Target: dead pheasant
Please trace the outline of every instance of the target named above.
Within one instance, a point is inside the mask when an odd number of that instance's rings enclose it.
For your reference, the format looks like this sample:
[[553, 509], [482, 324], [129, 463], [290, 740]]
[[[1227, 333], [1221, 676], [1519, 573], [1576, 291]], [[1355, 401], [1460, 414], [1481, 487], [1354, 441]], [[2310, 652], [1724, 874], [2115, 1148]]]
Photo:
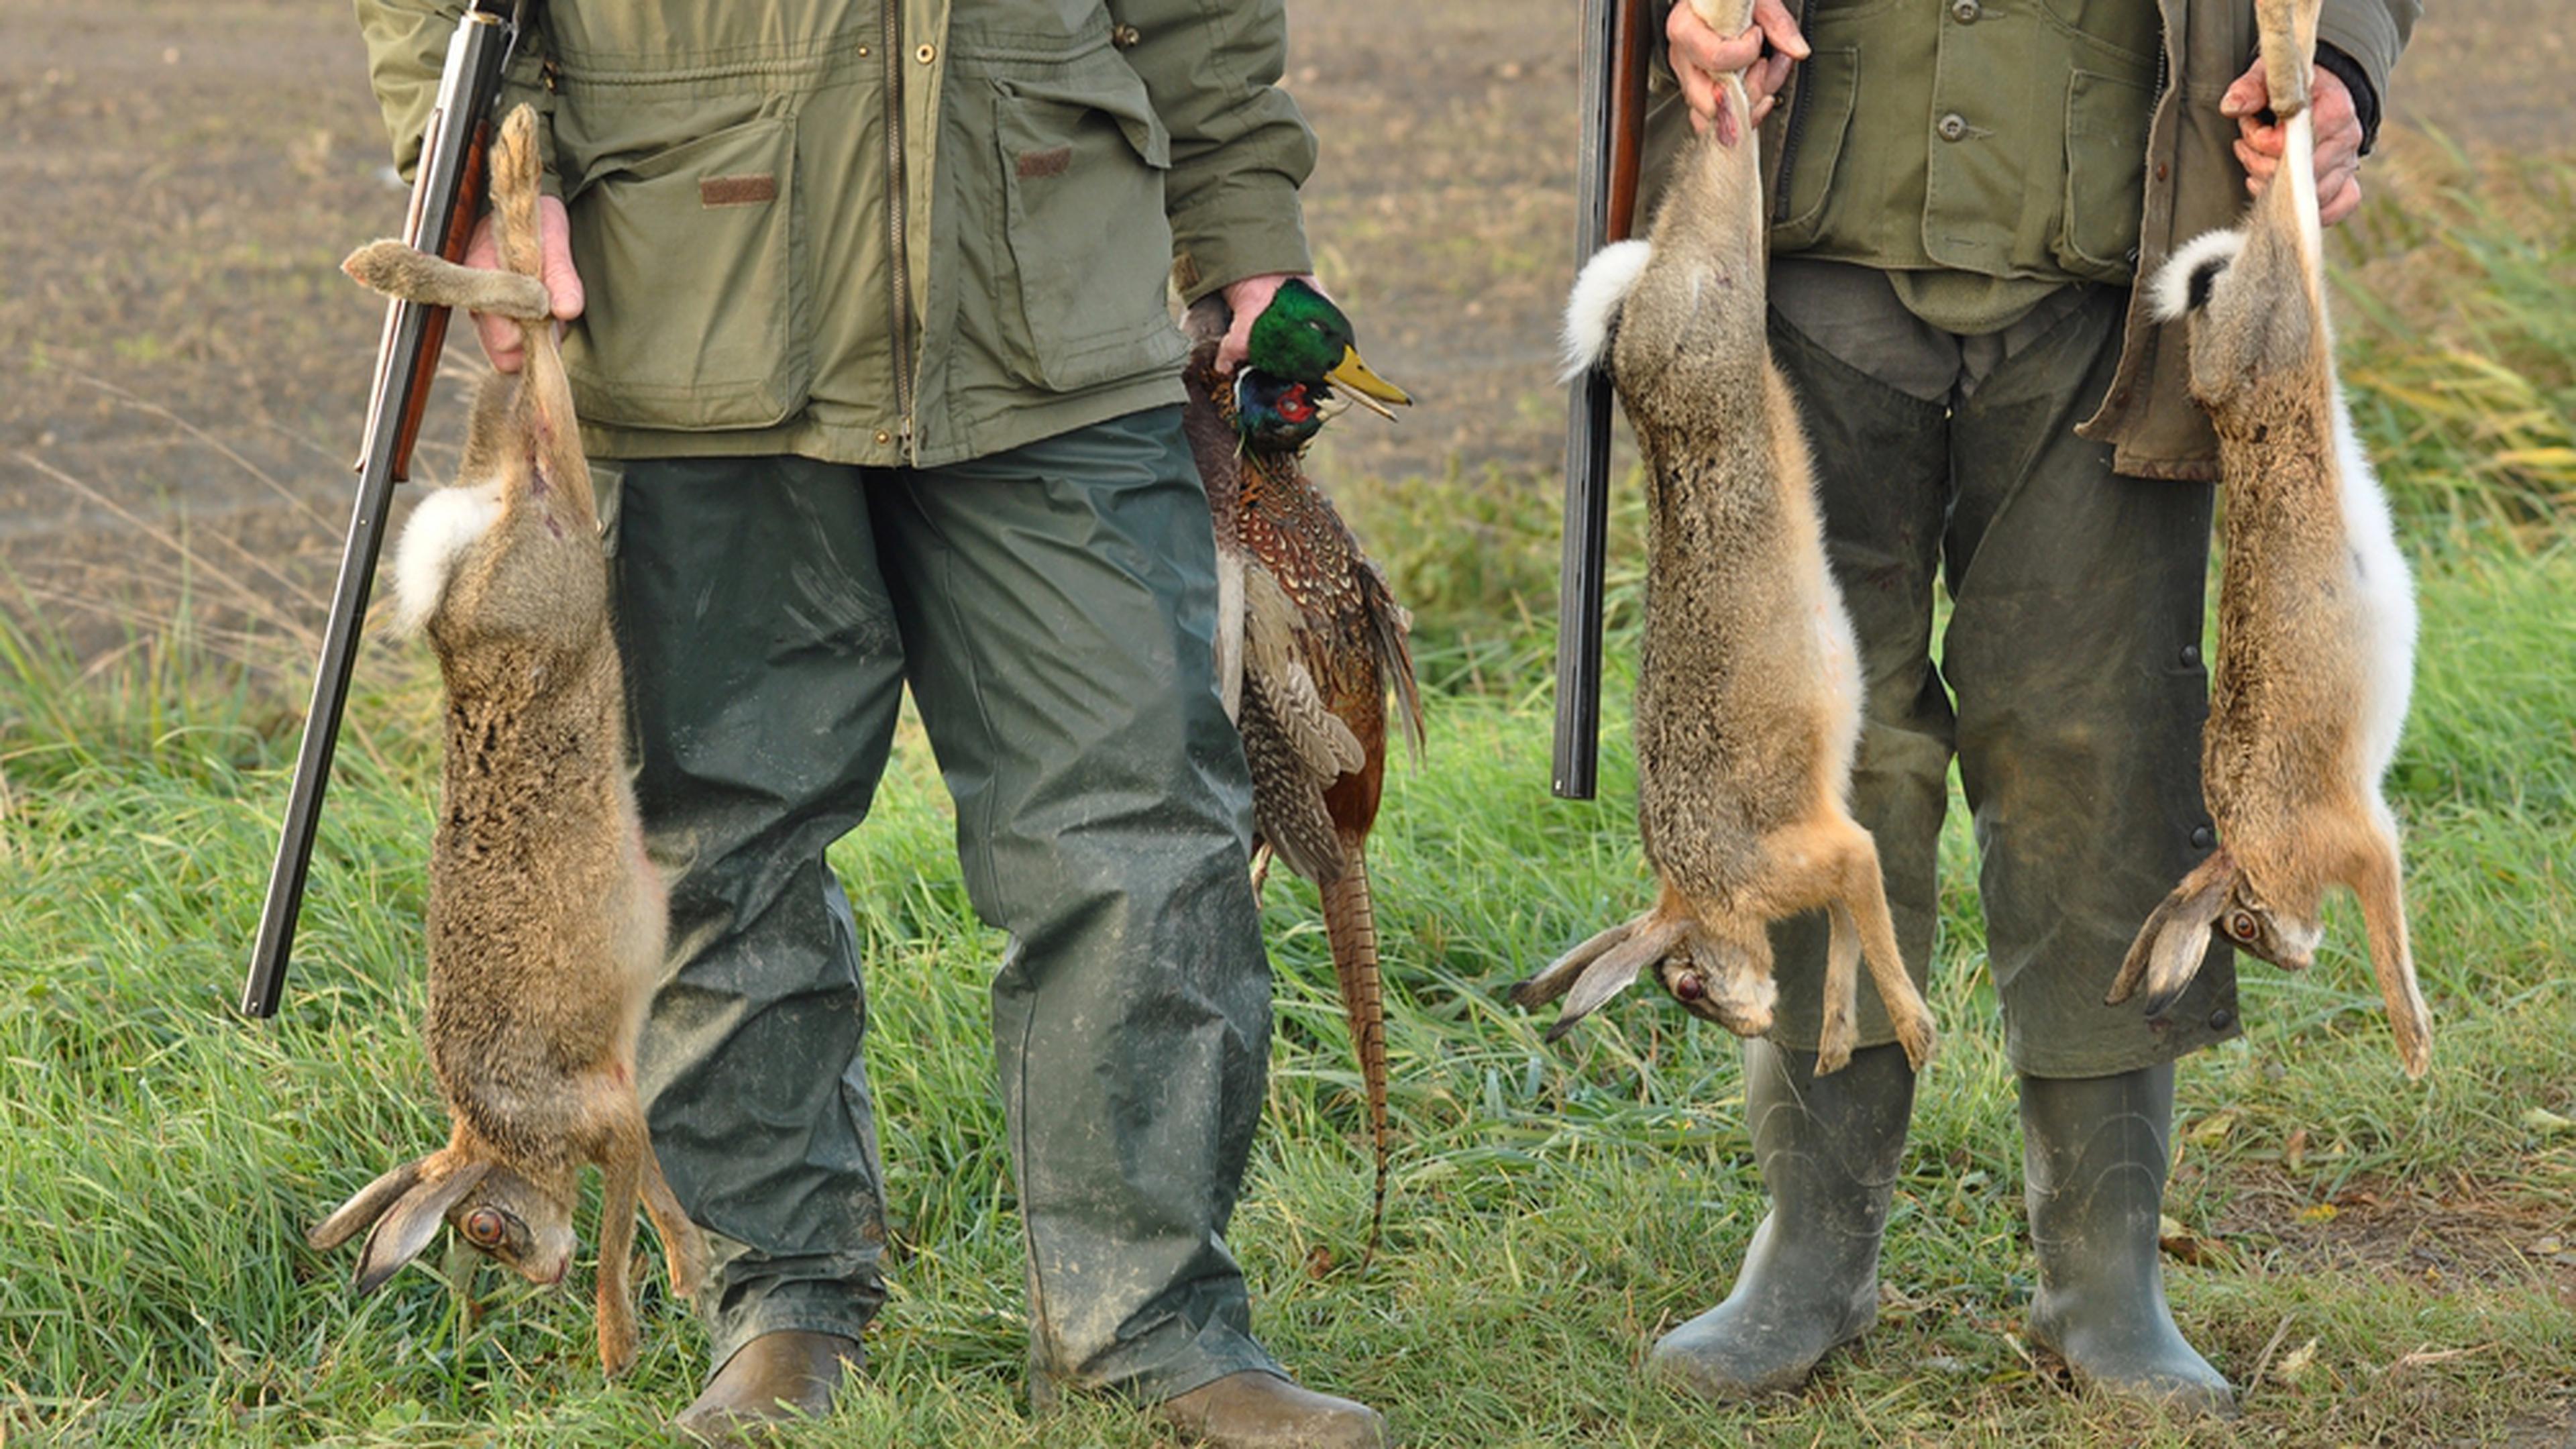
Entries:
[[1364, 1080], [1376, 1169], [1372, 1225], [1362, 1267], [1373, 1256], [1383, 1221], [1389, 1159], [1386, 1050], [1376, 926], [1364, 853], [1384, 778], [1390, 692], [1407, 739], [1421, 745], [1421, 705], [1407, 641], [1408, 618], [1329, 500], [1304, 473], [1300, 458], [1338, 384], [1377, 410], [1410, 397], [1368, 371], [1351, 345], [1349, 323], [1322, 293], [1291, 281], [1255, 323], [1248, 362], [1231, 382], [1215, 373], [1214, 357], [1229, 318], [1221, 298], [1206, 299], [1192, 309], [1187, 428], [1214, 515], [1220, 570], [1219, 668], [1227, 706], [1242, 736], [1254, 787], [1256, 886], [1272, 855], [1318, 886], [1339, 988]]

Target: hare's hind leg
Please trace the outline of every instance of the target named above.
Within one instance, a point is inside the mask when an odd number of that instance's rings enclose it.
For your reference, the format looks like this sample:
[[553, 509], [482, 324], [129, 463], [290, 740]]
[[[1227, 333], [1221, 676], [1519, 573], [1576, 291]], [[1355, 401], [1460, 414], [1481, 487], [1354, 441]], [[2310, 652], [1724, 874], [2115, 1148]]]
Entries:
[[[1908, 973], [1896, 939], [1874, 839], [1854, 825], [1855, 840], [1843, 856], [1844, 879], [1841, 900], [1854, 916], [1869, 974], [1912, 1066], [1919, 1072], [1930, 1059], [1937, 1041], [1932, 1015]], [[1856, 995], [1856, 985], [1846, 989]]]
[[549, 297], [542, 283], [532, 276], [464, 266], [427, 254], [396, 240], [386, 239], [367, 243], [346, 257], [341, 270], [364, 286], [385, 295], [421, 303], [505, 316], [523, 322], [540, 322], [551, 315]]
[[510, 113], [499, 128], [489, 155], [498, 253], [504, 269], [532, 278], [541, 274], [538, 201], [542, 166], [537, 150], [533, 108], [523, 103]]
[[2372, 964], [2387, 1009], [2402, 1064], [2410, 1079], [2421, 1079], [2430, 1065], [2430, 1022], [2413, 963], [2403, 897], [2399, 850], [2393, 826], [2384, 818], [2384, 809], [2372, 825], [2369, 841], [2355, 862], [2349, 879], [2360, 900]]

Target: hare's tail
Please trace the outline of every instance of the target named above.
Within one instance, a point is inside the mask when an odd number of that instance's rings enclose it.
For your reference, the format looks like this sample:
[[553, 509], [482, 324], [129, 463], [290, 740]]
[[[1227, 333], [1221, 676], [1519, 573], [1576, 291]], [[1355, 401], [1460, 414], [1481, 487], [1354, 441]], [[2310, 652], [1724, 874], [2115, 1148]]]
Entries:
[[1582, 268], [1568, 301], [1562, 341], [1562, 379], [1569, 381], [1607, 359], [1619, 311], [1650, 258], [1650, 243], [1641, 239], [1613, 243], [1594, 255]]
[[2179, 321], [2207, 304], [2219, 279], [2242, 251], [2246, 235], [2237, 229], [2206, 232], [2172, 253], [2157, 271], [2151, 283], [2152, 313], [2159, 322]]

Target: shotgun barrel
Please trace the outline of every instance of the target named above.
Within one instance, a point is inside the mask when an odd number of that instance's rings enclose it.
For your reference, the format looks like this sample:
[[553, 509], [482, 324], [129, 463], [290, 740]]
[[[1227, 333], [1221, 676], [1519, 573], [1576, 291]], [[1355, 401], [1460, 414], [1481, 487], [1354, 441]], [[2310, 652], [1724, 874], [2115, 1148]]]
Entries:
[[[1559, 594], [1553, 793], [1563, 799], [1592, 799], [1596, 794], [1612, 403], [1608, 374], [1595, 366], [1572, 380], [1565, 471], [1564, 523]], [[1577, 268], [1604, 246], [1630, 236], [1642, 154], [1647, 63], [1651, 53], [1652, 7], [1644, 0], [1585, 0], [1576, 249]]]
[[[325, 790], [394, 485], [408, 476], [410, 456], [440, 356], [449, 317], [447, 309], [396, 300], [389, 305], [380, 341], [357, 472], [358, 486], [277, 852], [240, 1005], [247, 1017], [270, 1018], [280, 1004]], [[403, 234], [406, 243], [455, 261], [462, 258], [481, 200], [483, 159], [504, 66], [516, 44], [530, 0], [473, 0], [450, 42], [410, 196]]]

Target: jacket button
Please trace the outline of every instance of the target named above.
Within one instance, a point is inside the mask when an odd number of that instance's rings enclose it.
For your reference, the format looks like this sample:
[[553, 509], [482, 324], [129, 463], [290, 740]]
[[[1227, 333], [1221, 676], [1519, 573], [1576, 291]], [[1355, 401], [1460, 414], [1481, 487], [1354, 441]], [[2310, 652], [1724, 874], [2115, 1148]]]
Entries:
[[2213, 1011], [2208, 1019], [2209, 1028], [2215, 1031], [2224, 1031], [2233, 1025], [2235, 1018], [2234, 1013], [2226, 1008], [2222, 1007]]
[[1966, 25], [1974, 23], [1981, 16], [1981, 5], [1978, 0], [1953, 0], [1950, 9], [1950, 15], [1957, 24]]
[[888, 445], [892, 440], [892, 435], [890, 431], [884, 430], [878, 430], [874, 436], [874, 441], [879, 445]]
[[2190, 842], [2194, 848], [2205, 851], [2214, 847], [2216, 840], [2214, 829], [2206, 824], [2191, 831]]
[[2201, 652], [2196, 644], [2186, 644], [2181, 650], [2179, 655], [2180, 663], [2185, 666], [2197, 666], [2201, 661]]
[[1936, 124], [1936, 131], [1941, 138], [1947, 141], [1958, 141], [1966, 134], [1968, 127], [1964, 117], [1954, 112], [1941, 116]]
[[936, 46], [925, 42], [917, 48], [915, 55], [918, 62], [926, 65], [932, 63], [936, 56]]

